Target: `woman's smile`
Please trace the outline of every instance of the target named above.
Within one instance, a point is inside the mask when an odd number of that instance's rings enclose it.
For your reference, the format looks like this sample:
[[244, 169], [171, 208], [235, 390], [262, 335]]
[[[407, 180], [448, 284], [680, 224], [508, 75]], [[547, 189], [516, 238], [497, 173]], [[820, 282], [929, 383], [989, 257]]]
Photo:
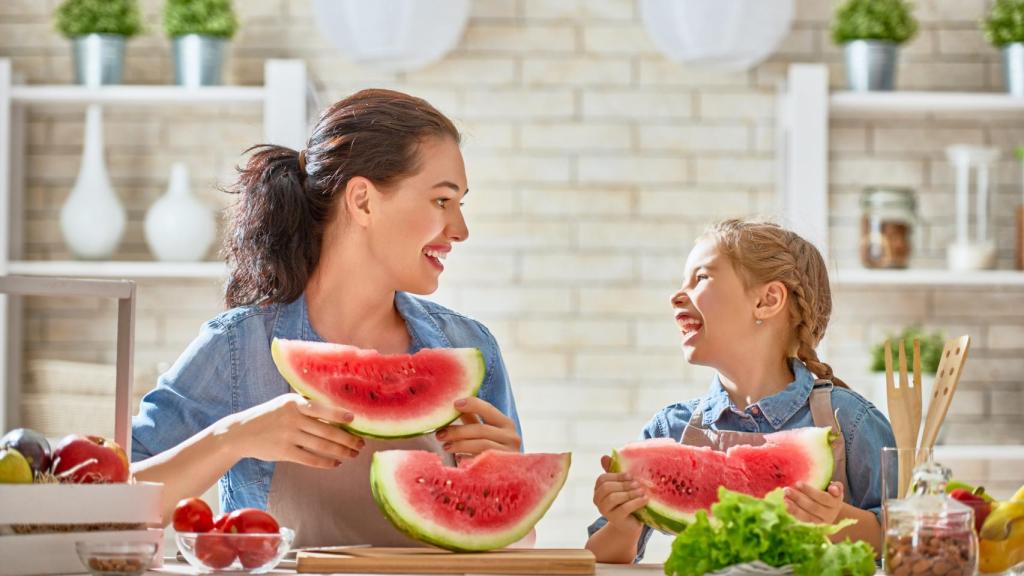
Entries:
[[429, 245], [423, 250], [423, 254], [431, 265], [440, 271], [444, 271], [444, 266], [442, 262], [451, 250], [451, 245]]

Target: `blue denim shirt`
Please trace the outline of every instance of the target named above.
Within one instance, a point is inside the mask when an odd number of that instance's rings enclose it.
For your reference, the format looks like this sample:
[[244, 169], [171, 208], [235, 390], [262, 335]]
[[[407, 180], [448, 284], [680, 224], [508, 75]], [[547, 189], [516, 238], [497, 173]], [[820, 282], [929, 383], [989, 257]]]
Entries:
[[[273, 338], [323, 341], [310, 324], [305, 299], [301, 297], [292, 303], [234, 308], [205, 323], [200, 332], [154, 389], [143, 397], [138, 415], [132, 420], [132, 462], [141, 461], [173, 447], [226, 416], [249, 408], [291, 391], [273, 363], [269, 348]], [[434, 303], [398, 291], [395, 298], [397, 309], [406, 322], [411, 338], [410, 353], [425, 348], [475, 347], [482, 351], [485, 361], [485, 378], [478, 395], [515, 421], [521, 435], [518, 417], [505, 366], [498, 346], [492, 334], [480, 323]], [[237, 463], [219, 480], [220, 509], [228, 511], [244, 507], [265, 509], [275, 463], [246, 457]]]
[[[782, 430], [814, 426], [809, 400], [816, 378], [802, 362], [792, 358], [791, 366], [796, 379], [780, 392], [764, 398], [743, 410], [737, 409], [716, 375], [707, 394], [689, 401], [668, 406], [657, 413], [643, 429], [641, 439], [670, 437], [679, 441], [695, 407], [703, 411], [702, 426], [713, 430], [770, 433]], [[832, 405], [845, 440], [847, 479], [851, 505], [874, 512], [880, 519], [881, 507], [881, 481], [880, 464], [882, 447], [895, 446], [895, 439], [889, 422], [877, 408], [860, 395], [848, 389], [835, 387], [832, 392]], [[638, 546], [636, 562], [641, 560], [652, 529], [644, 525]], [[602, 516], [587, 529], [590, 536], [607, 522]]]

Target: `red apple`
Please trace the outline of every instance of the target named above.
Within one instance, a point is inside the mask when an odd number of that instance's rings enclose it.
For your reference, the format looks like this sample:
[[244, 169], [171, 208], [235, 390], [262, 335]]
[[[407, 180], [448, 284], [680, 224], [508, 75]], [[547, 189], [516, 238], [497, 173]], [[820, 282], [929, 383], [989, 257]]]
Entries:
[[123, 449], [112, 440], [97, 436], [88, 436], [70, 435], [63, 438], [54, 449], [52, 473], [64, 480], [76, 483], [115, 483], [126, 482], [129, 478], [129, 462]]

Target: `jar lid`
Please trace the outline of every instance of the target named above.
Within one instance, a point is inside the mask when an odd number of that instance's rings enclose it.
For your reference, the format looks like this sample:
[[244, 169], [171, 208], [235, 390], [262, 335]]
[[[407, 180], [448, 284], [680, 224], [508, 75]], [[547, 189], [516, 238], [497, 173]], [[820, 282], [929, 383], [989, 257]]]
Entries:
[[903, 209], [914, 210], [916, 205], [914, 190], [907, 188], [877, 187], [865, 188], [861, 198], [861, 203], [862, 207], [878, 208], [899, 208]]

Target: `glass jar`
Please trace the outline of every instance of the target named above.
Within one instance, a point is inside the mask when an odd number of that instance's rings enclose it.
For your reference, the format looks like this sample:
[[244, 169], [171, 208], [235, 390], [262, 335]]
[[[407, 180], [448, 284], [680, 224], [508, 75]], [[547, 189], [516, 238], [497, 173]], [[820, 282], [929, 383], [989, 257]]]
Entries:
[[916, 203], [913, 190], [902, 188], [874, 187], [865, 189], [861, 199], [861, 228], [860, 251], [863, 265], [868, 268], [906, 268], [909, 264], [912, 247], [912, 237], [915, 220]]
[[907, 576], [925, 574], [940, 576], [973, 576], [976, 570], [978, 542], [974, 527], [974, 510], [945, 494], [945, 487], [951, 476], [949, 469], [929, 461], [915, 468], [912, 482], [913, 493], [903, 500], [886, 500], [884, 512], [883, 568], [888, 576]]

